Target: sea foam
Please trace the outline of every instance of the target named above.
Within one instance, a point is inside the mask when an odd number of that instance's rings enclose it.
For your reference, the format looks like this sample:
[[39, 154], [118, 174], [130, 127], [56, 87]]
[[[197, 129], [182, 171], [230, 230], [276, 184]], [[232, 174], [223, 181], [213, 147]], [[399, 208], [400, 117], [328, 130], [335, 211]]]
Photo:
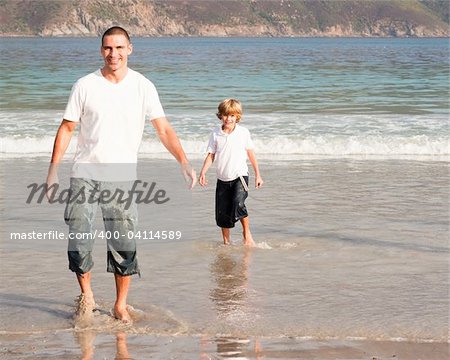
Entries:
[[[449, 139], [442, 137], [434, 137], [423, 135], [409, 137], [403, 136], [379, 136], [365, 135], [344, 137], [344, 136], [321, 135], [317, 136], [299, 136], [287, 137], [275, 136], [271, 138], [254, 136], [255, 150], [260, 158], [273, 156], [284, 157], [288, 159], [292, 156], [342, 157], [351, 156], [361, 157], [372, 156], [384, 158], [410, 158], [431, 157], [440, 158], [446, 161], [450, 156], [450, 150]], [[51, 155], [54, 140], [52, 136], [33, 137], [29, 136], [25, 137], [7, 136], [0, 138], [0, 152], [2, 158], [20, 158], [25, 157], [29, 158], [47, 156]], [[158, 139], [154, 139], [142, 141], [139, 153], [142, 158], [166, 158], [170, 156]], [[185, 138], [181, 137], [181, 141], [186, 152], [192, 158], [203, 158], [208, 138], [194, 138], [189, 136]], [[76, 147], [76, 138], [73, 138], [67, 152], [70, 156], [74, 154]]]

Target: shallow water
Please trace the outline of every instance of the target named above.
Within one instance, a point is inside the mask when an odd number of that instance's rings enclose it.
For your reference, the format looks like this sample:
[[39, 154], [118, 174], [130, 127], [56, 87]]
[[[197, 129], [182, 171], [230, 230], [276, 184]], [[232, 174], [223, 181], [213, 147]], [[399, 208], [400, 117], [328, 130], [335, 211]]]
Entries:
[[[345, 341], [350, 340], [443, 343], [448, 342], [448, 164], [443, 162], [342, 160], [338, 161], [304, 160], [294, 163], [281, 161], [261, 164], [266, 186], [259, 190], [251, 190], [247, 204], [257, 248], [246, 250], [241, 245], [239, 225], [232, 231], [233, 246], [221, 246], [219, 231], [213, 223], [214, 185], [193, 191], [191, 205], [176, 215], [178, 223], [189, 222], [194, 225], [181, 240], [141, 240], [138, 244], [142, 278], [133, 278], [129, 302], [136, 310], [134, 326], [122, 329], [108, 314], [114, 299], [113, 278], [105, 272], [105, 241], [96, 240], [93, 284], [97, 300], [103, 311], [89, 330], [101, 339], [107, 334], [123, 331], [140, 344], [138, 336], [181, 336], [209, 341], [218, 335], [238, 339], [265, 339], [270, 343], [278, 338]], [[9, 211], [3, 208], [4, 224], [1, 247], [3, 280], [1, 284], [1, 336], [8, 340], [21, 334], [27, 336], [7, 346], [30, 345], [36, 337], [50, 339], [55, 333], [62, 343], [48, 353], [55, 354], [72, 346], [74, 298], [79, 294], [75, 280], [67, 267], [64, 241], [7, 241], [10, 224], [27, 228], [24, 208], [19, 206]], [[159, 169], [170, 168], [165, 161], [153, 161], [152, 166]], [[53, 219], [46, 226], [58, 225], [62, 232], [65, 228], [61, 220]], [[141, 226], [150, 226], [152, 219], [141, 218]], [[136, 344], [136, 355], [147, 353]]]
[[[147, 126], [140, 154], [144, 180], [155, 180], [171, 194], [170, 207], [140, 206], [140, 228], [147, 233], [138, 242], [142, 278], [134, 277], [128, 302], [136, 309], [134, 326], [124, 327], [109, 316], [115, 294], [112, 275], [106, 273], [105, 239], [96, 239], [93, 284], [99, 309], [92, 324], [81, 330], [73, 319], [78, 288], [74, 277], [67, 268], [65, 239], [11, 239], [11, 232], [29, 234], [34, 231], [65, 236], [68, 230], [62, 219], [63, 204], [25, 204], [29, 184], [44, 181], [54, 137], [73, 81], [101, 66], [97, 39], [0, 39], [5, 60], [0, 66], [2, 98], [0, 116], [1, 133], [0, 261], [0, 359], [58, 358], [63, 359], [130, 357], [137, 359], [152, 357], [161, 359], [236, 358], [265, 359], [310, 358], [357, 358], [448, 359], [448, 262], [449, 215], [448, 39], [136, 39], [130, 66], [148, 76], [157, 85], [164, 108], [198, 170], [209, 133], [217, 121], [214, 115], [218, 101], [231, 96], [244, 101], [244, 125], [251, 130], [265, 185], [260, 191], [251, 190], [247, 204], [257, 248], [246, 251], [241, 245], [239, 225], [233, 232], [233, 246], [223, 247], [214, 221], [214, 169], [209, 170], [210, 187], [187, 192], [174, 161], [159, 160], [169, 157]], [[157, 231], [180, 231], [183, 237], [162, 240]], [[69, 161], [75, 145], [74, 140], [65, 159]], [[67, 168], [60, 179], [67, 184]], [[96, 229], [103, 229], [99, 218]]]

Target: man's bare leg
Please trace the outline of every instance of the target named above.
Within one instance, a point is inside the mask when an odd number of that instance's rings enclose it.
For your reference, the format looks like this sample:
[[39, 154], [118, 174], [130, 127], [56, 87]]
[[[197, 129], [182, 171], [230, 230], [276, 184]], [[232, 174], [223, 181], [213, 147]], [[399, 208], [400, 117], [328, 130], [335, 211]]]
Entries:
[[223, 240], [225, 245], [229, 245], [230, 243], [230, 229], [228, 228], [221, 228]]
[[81, 290], [82, 296], [83, 294], [87, 302], [92, 304], [95, 305], [94, 297], [93, 292], [91, 286], [91, 272], [86, 272], [88, 273], [80, 274], [75, 274], [77, 275], [77, 279]]
[[240, 221], [242, 225], [243, 231], [243, 237], [244, 245], [250, 247], [254, 247], [255, 245], [251, 232], [250, 233], [249, 217], [247, 216], [248, 217], [241, 218]]
[[95, 308], [95, 302], [93, 292], [91, 286], [91, 272], [88, 272], [84, 274], [76, 274], [77, 278], [81, 291], [81, 295], [79, 298], [78, 302], [77, 315], [80, 316], [90, 315]]
[[116, 301], [114, 307], [114, 314], [116, 318], [125, 322], [131, 322], [131, 318], [128, 312], [127, 307], [127, 298], [130, 285], [131, 281], [131, 276], [123, 276], [118, 274], [114, 274], [115, 278], [116, 288]]

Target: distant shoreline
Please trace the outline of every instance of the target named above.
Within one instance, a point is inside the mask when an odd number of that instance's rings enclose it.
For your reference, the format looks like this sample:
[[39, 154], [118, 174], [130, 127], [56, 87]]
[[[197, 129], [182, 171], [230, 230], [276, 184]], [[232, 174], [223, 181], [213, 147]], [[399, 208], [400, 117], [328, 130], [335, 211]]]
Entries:
[[[137, 35], [129, 34], [134, 38], [212, 38], [235, 39], [243, 38], [266, 39], [274, 38], [287, 39], [287, 38], [310, 39], [363, 39], [450, 39], [450, 36], [364, 36], [360, 35], [348, 36], [337, 36], [303, 35], [294, 35], [285, 36], [281, 35], [273, 36], [253, 36], [249, 35], [233, 36], [210, 35], [206, 36], [198, 35], [162, 35], [158, 36], [150, 35]], [[47, 36], [38, 35], [14, 34], [10, 34], [4, 35], [0, 34], [0, 38], [73, 38], [98, 38], [102, 35], [85, 35], [81, 36], [77, 35], [69, 35]]]
[[399, 38], [450, 37], [449, 25], [450, 19], [448, 4], [440, 0], [396, 0], [386, 1], [370, 0], [314, 1], [286, 0], [248, 1], [230, 0], [219, 2], [212, 0], [193, 1], [179, 0], [164, 1], [142, 0], [100, 1], [96, 0], [70, 1], [52, 1], [36, 0], [28, 2], [13, 0], [2, 0], [0, 7], [1, 18], [0, 37], [94, 37], [100, 35], [108, 28], [115, 25], [122, 26], [134, 36], [153, 37], [223, 37], [227, 38], [242, 37], [313, 37], [338, 38], [342, 37]]

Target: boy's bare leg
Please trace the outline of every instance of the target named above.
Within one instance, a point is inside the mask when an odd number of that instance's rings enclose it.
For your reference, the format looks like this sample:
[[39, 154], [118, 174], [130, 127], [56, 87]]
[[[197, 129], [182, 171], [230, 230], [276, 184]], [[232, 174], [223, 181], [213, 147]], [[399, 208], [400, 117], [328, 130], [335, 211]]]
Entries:
[[131, 276], [123, 276], [118, 274], [114, 274], [115, 278], [116, 288], [116, 301], [114, 307], [114, 314], [116, 318], [125, 322], [130, 322], [131, 318], [128, 312], [127, 307], [127, 298], [130, 285], [131, 281]]
[[223, 240], [224, 241], [224, 245], [229, 245], [230, 243], [230, 229], [228, 228], [221, 228]]
[[81, 291], [81, 292], [85, 299], [87, 304], [92, 307], [92, 311], [95, 306], [95, 302], [93, 292], [91, 286], [91, 272], [86, 272], [88, 273], [80, 274], [76, 274], [77, 278]]
[[243, 229], [243, 237], [244, 245], [247, 246], [251, 247], [255, 246], [255, 243], [253, 239], [252, 235], [250, 231], [249, 218], [248, 216], [245, 217], [240, 219]]

